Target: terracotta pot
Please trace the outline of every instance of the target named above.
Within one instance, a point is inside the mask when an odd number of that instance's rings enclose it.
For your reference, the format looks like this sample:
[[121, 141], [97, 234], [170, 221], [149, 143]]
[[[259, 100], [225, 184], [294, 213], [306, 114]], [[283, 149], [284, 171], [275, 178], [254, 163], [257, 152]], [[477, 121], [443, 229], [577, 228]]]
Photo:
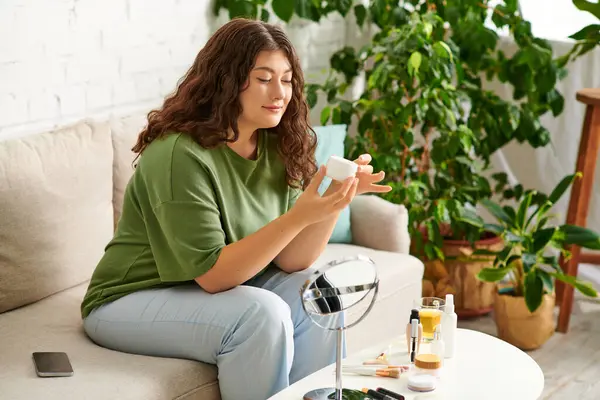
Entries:
[[[447, 258], [444, 263], [449, 277], [449, 283], [454, 291], [455, 310], [459, 318], [469, 318], [487, 314], [492, 311], [494, 302], [494, 294], [498, 291], [495, 283], [484, 282], [478, 279], [477, 275], [482, 269], [493, 267], [494, 256], [477, 255], [470, 259], [474, 250], [467, 241], [459, 240], [445, 240], [442, 250]], [[499, 251], [504, 247], [501, 237], [493, 237], [475, 242], [475, 249], [485, 249], [493, 251]]]
[[494, 316], [497, 328], [497, 334], [499, 338], [523, 350], [533, 350], [542, 346], [553, 334], [555, 330], [555, 326], [553, 318], [553, 311], [555, 304], [555, 299], [554, 295], [545, 294], [542, 303], [538, 309], [533, 313], [528, 310], [524, 298], [508, 295], [500, 295], [496, 291], [494, 305]]

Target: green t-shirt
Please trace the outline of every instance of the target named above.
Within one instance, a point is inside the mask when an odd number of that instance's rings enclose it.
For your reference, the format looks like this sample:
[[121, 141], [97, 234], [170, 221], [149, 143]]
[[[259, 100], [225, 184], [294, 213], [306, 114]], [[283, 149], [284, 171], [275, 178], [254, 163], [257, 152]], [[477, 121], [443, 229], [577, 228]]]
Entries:
[[122, 215], [116, 230], [92, 276], [88, 289], [81, 306], [82, 318], [86, 317], [97, 306], [142, 289], [171, 286], [191, 281], [209, 270], [215, 263], [221, 251], [226, 245], [242, 239], [288, 211], [296, 191], [286, 184], [284, 165], [276, 150], [276, 136], [261, 130], [258, 139], [258, 151], [256, 160], [245, 159], [224, 144], [215, 149], [204, 149], [186, 134], [175, 134], [153, 141], [145, 150], [125, 191]]

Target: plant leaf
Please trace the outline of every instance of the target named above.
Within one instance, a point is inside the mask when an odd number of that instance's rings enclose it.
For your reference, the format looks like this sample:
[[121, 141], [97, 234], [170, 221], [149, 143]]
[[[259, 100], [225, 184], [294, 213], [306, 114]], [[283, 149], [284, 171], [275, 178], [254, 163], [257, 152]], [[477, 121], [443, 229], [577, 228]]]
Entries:
[[257, 9], [256, 5], [246, 0], [239, 0], [228, 6], [229, 14], [229, 18], [233, 19], [237, 17], [242, 17], [254, 19], [256, 17]]
[[477, 276], [480, 280], [488, 282], [495, 282], [499, 281], [505, 277], [507, 273], [513, 269], [512, 265], [499, 268], [485, 268], [480, 271]]
[[414, 52], [413, 52], [409, 58], [408, 63], [408, 71], [411, 76], [418, 72], [420, 66], [422, 61], [422, 56], [420, 52], [416, 51]]
[[537, 275], [537, 270], [533, 270], [525, 276], [524, 285], [524, 294], [526, 305], [530, 312], [533, 312], [538, 309], [542, 302], [543, 296], [543, 291], [544, 287], [542, 279]]
[[483, 219], [479, 216], [473, 211], [465, 208], [463, 208], [458, 219], [469, 224], [479, 228], [482, 228], [484, 225]]
[[481, 203], [492, 215], [500, 221], [505, 223], [508, 226], [512, 226], [512, 220], [501, 207], [497, 204], [488, 199], [481, 200]]
[[270, 18], [270, 14], [268, 10], [264, 8], [261, 11], [261, 21], [266, 22], [268, 23]]
[[564, 235], [562, 242], [565, 244], [572, 244], [589, 249], [600, 250], [600, 236], [596, 233], [586, 228], [581, 227], [574, 225], [564, 224], [559, 229]]
[[329, 106], [325, 106], [327, 107], [324, 107], [322, 111], [321, 110], [320, 121], [321, 125], [326, 125], [329, 120], [331, 113], [331, 109]]
[[600, 31], [600, 25], [598, 24], [592, 24], [583, 28], [579, 31], [569, 36], [569, 38], [576, 40], [581, 40], [592, 39], [597, 37]]
[[367, 12], [365, 6], [361, 4], [354, 6], [354, 12], [357, 23], [360, 27], [362, 27], [366, 18]]
[[528, 253], [523, 253], [521, 257], [522, 263], [523, 261], [523, 266], [525, 273], [527, 273], [536, 265], [537, 261], [537, 256], [536, 254]]
[[514, 233], [510, 231], [506, 231], [504, 236], [507, 241], [511, 243], [520, 243], [524, 241], [525, 239], [521, 236]]
[[306, 94], [306, 99], [308, 104], [311, 109], [316, 105], [318, 101], [317, 88], [315, 85], [310, 85], [307, 87]]
[[598, 297], [598, 293], [593, 287], [591, 283], [587, 282], [583, 282], [578, 280], [573, 276], [560, 273], [551, 273], [551, 275], [565, 283], [571, 285], [583, 294], [589, 297]]
[[541, 230], [534, 232], [532, 236], [533, 240], [533, 249], [532, 249], [534, 253], [538, 253], [539, 251], [544, 249], [546, 245], [550, 242], [557, 229], [556, 227], [552, 227], [548, 228], [542, 229]]
[[581, 172], [577, 172], [577, 173], [564, 177], [559, 183], [553, 190], [549, 196], [548, 199], [551, 203], [555, 204], [562, 196], [575, 179], [576, 178], [581, 178], [582, 175]]
[[[352, 6], [353, 0], [337, 0], [335, 1], [336, 5], [336, 11], [338, 11], [339, 12], [341, 16], [345, 17], [350, 10]], [[287, 0], [285, 1], [289, 1], [293, 4], [293, 1]]]
[[554, 282], [550, 274], [544, 270], [538, 269], [537, 268], [536, 272], [540, 278], [542, 280], [545, 291], [550, 294], [554, 291]]
[[433, 48], [437, 55], [443, 58], [446, 58], [452, 60], [453, 56], [451, 50], [445, 42], [439, 41], [433, 45]]
[[573, 0], [572, 2], [579, 10], [586, 11], [592, 14], [597, 18], [600, 19], [600, 3], [598, 2], [593, 3], [585, 0]]
[[495, 234], [499, 236], [503, 234], [505, 228], [500, 225], [494, 224], [486, 223], [482, 226], [484, 230]]
[[294, 1], [286, 0], [272, 0], [272, 7], [273, 11], [282, 21], [289, 22], [294, 12]]
[[532, 198], [535, 193], [532, 191], [527, 194], [524, 199], [519, 206], [516, 216], [515, 221], [517, 227], [521, 228], [525, 228], [525, 223], [527, 215], [527, 212], [530, 206]]

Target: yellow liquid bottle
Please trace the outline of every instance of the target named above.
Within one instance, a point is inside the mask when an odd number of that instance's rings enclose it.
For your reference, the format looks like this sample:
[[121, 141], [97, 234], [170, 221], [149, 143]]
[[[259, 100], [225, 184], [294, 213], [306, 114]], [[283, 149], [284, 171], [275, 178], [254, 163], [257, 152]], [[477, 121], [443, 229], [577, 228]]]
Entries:
[[432, 341], [434, 337], [435, 327], [441, 323], [441, 318], [442, 314], [441, 310], [437, 309], [420, 309], [419, 312], [420, 321], [423, 327], [423, 338], [429, 341]]

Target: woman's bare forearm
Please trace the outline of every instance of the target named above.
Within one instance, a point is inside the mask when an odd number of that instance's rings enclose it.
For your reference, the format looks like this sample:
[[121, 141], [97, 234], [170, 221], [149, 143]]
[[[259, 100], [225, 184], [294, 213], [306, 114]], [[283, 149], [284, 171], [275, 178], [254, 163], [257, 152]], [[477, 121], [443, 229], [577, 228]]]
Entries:
[[245, 282], [254, 276], [269, 264], [305, 227], [301, 217], [292, 212], [288, 212], [252, 234], [223, 248], [216, 262], [210, 270], [194, 280], [208, 293], [216, 293], [233, 288]]

